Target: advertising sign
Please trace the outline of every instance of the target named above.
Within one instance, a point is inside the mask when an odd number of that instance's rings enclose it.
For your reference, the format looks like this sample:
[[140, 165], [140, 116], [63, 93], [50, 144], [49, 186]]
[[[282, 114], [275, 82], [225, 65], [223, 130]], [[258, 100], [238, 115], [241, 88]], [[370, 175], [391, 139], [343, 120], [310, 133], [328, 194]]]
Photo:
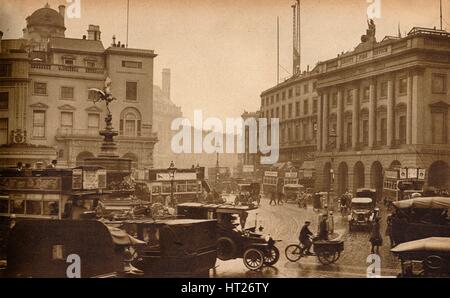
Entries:
[[270, 177], [276, 177], [278, 176], [278, 172], [274, 171], [265, 171], [264, 175]]

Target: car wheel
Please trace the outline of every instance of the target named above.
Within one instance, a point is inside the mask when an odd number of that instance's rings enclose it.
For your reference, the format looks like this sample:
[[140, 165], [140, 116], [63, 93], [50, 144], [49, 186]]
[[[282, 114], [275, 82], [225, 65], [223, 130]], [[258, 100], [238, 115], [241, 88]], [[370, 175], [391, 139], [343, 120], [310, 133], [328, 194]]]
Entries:
[[248, 248], [244, 253], [243, 257], [244, 265], [249, 269], [254, 271], [260, 269], [264, 264], [264, 258], [263, 253], [259, 250], [255, 248]]
[[235, 242], [231, 238], [227, 237], [220, 237], [217, 241], [217, 257], [221, 260], [228, 260], [233, 258], [236, 254], [236, 250], [237, 250]]
[[280, 255], [280, 253], [277, 247], [273, 246], [269, 249], [267, 249], [264, 258], [264, 264], [270, 266], [276, 264], [279, 259]]

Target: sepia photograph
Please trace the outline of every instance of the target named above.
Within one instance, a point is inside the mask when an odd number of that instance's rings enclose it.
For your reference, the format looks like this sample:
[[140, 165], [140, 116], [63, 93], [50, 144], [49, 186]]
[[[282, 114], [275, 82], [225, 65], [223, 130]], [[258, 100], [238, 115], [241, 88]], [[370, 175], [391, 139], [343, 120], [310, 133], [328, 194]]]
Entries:
[[[450, 278], [450, 0], [0, 0], [0, 278], [168, 278], [183, 282], [172, 291], [189, 294], [248, 293], [268, 294], [274, 288], [271, 280], [285, 278]], [[231, 280], [223, 285], [214, 281]]]

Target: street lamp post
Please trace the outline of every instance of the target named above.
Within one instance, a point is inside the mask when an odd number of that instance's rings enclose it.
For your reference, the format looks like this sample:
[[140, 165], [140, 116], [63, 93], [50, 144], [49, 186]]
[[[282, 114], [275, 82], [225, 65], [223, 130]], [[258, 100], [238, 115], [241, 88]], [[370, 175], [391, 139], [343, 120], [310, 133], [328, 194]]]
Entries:
[[168, 172], [171, 184], [171, 201], [173, 204], [174, 200], [174, 186], [175, 174], [177, 170], [175, 166], [173, 161], [172, 160], [168, 169]]

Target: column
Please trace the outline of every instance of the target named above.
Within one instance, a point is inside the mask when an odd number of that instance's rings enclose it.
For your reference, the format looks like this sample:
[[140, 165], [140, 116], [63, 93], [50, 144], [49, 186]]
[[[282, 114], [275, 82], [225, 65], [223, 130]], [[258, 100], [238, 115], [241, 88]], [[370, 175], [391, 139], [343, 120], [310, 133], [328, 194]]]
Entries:
[[343, 140], [343, 136], [344, 132], [343, 127], [343, 120], [344, 116], [343, 105], [343, 92], [342, 90], [338, 90], [337, 97], [337, 127], [336, 136], [337, 134], [336, 143], [336, 149], [339, 151], [341, 148]]
[[327, 92], [323, 94], [323, 108], [322, 115], [323, 113], [322, 134], [322, 148], [323, 150], [327, 150], [328, 144], [329, 126], [328, 111], [329, 113], [328, 106], [328, 102], [329, 96], [328, 92]]
[[423, 125], [424, 121], [424, 117], [425, 105], [423, 98], [423, 70], [418, 69], [414, 71], [412, 81], [412, 118], [412, 135], [411, 140], [412, 144], [424, 144], [424, 138], [425, 126]]
[[387, 83], [387, 138], [387, 145], [389, 148], [392, 147], [394, 138], [395, 136], [395, 120], [394, 122], [395, 116], [395, 110], [394, 89], [395, 91], [394, 84], [394, 77], [390, 77]]
[[411, 72], [408, 74], [407, 83], [407, 100], [406, 121], [406, 127], [407, 125], [406, 132], [406, 144], [411, 144], [412, 138], [412, 94], [413, 76]]
[[359, 98], [358, 93], [359, 87], [357, 86], [356, 85], [352, 91], [351, 90], [353, 99], [352, 124], [352, 146], [354, 150], [358, 147], [359, 139]]
[[369, 148], [373, 148], [375, 146], [376, 136], [376, 80], [372, 79], [370, 83], [369, 90], [369, 134], [368, 138], [369, 142]]
[[319, 94], [318, 101], [317, 123], [317, 141], [316, 139], [317, 145], [317, 149], [319, 152], [322, 151], [322, 109], [322, 95]]

